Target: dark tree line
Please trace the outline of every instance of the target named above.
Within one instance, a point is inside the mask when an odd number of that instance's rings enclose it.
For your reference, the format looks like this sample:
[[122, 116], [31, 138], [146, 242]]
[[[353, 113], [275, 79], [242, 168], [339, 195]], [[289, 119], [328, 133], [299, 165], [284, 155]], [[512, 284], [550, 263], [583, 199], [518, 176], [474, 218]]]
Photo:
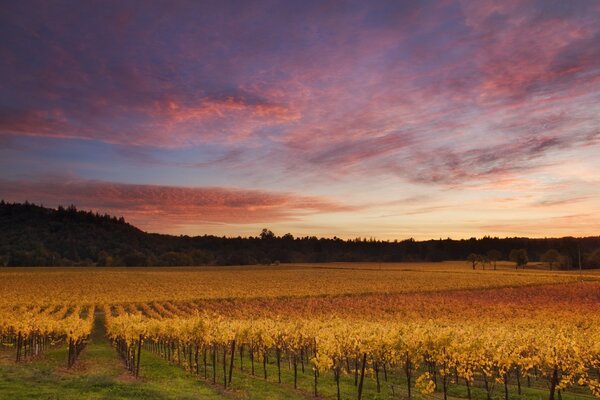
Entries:
[[[553, 260], [554, 267], [568, 268], [577, 266], [579, 253], [585, 268], [600, 267], [600, 237], [575, 238], [571, 237], [542, 239], [489, 237], [458, 240], [446, 239], [419, 241], [411, 239], [400, 241], [385, 241], [362, 238], [343, 240], [339, 238], [293, 237], [290, 233], [279, 237], [266, 229], [255, 237], [231, 238], [207, 235], [190, 237], [146, 233], [129, 224], [122, 218], [78, 210], [73, 206], [52, 209], [28, 203], [8, 203], [1, 201], [0, 206], [0, 266], [151, 266], [234, 265], [303, 262], [361, 261], [380, 262], [466, 260], [471, 254], [492, 255], [493, 261], [508, 260], [513, 249], [525, 249], [530, 261]], [[554, 254], [545, 254], [552, 249], [558, 253], [560, 262]]]

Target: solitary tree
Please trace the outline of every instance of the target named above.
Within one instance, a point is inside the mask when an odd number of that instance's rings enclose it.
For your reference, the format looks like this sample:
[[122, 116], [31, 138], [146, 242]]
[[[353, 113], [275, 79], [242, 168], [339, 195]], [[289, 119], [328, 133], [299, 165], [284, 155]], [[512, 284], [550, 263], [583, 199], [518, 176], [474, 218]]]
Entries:
[[266, 228], [262, 229], [262, 230], [260, 235], [261, 239], [265, 240], [272, 239], [275, 237], [274, 233], [270, 230]]
[[492, 249], [494, 250], [489, 250], [487, 253], [487, 258], [493, 263], [494, 269], [495, 271], [497, 268], [497, 261], [501, 259], [502, 255], [501, 254], [498, 250]]
[[528, 258], [527, 251], [524, 249], [514, 249], [510, 251], [509, 259], [512, 261], [516, 263], [516, 270], [520, 267], [525, 268], [525, 266], [528, 262]]
[[540, 258], [542, 262], [544, 262], [548, 264], [551, 270], [553, 270], [553, 265], [558, 262], [560, 261], [561, 255], [558, 251], [554, 249], [551, 249], [542, 254], [541, 258]]
[[490, 264], [490, 259], [486, 256], [488, 255], [480, 255], [480, 262], [482, 266], [483, 270], [487, 269], [486, 268], [486, 265]]
[[482, 261], [482, 259], [481, 255], [473, 253], [472, 253], [468, 255], [467, 260], [468, 261], [472, 264], [472, 269], [475, 270], [478, 263]]

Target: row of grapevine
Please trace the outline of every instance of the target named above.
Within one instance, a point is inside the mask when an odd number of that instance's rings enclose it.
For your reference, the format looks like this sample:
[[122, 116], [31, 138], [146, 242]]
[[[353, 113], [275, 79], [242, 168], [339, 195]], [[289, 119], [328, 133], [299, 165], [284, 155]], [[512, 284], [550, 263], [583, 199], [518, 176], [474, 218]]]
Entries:
[[500, 320], [534, 316], [538, 320], [560, 320], [572, 321], [574, 316], [596, 315], [600, 302], [600, 284], [595, 282], [584, 283], [555, 286], [536, 286], [517, 288], [441, 292], [373, 294], [362, 294], [358, 296], [328, 296], [242, 299], [238, 298], [229, 298], [217, 301], [208, 299], [191, 301], [138, 303], [128, 305], [132, 312], [140, 311], [146, 316], [152, 318], [170, 318], [174, 316], [191, 316], [196, 312], [214, 313], [230, 319], [267, 318], [277, 318], [282, 315], [295, 317], [326, 318], [333, 315], [344, 319], [379, 320], [414, 320], [431, 319], [452, 323], [465, 320], [479, 320], [483, 317]]
[[136, 376], [139, 376], [140, 361], [141, 353], [141, 347], [143, 340], [143, 322], [140, 315], [136, 314], [132, 315], [127, 312], [122, 305], [117, 306], [114, 311], [115, 316], [113, 316], [113, 311], [110, 306], [104, 305], [103, 309], [104, 313], [106, 326], [109, 337], [113, 343], [119, 355], [123, 360], [128, 370]]
[[68, 347], [67, 366], [72, 367], [86, 344], [92, 329], [94, 306], [63, 306], [42, 307], [38, 306], [28, 307], [19, 306], [15, 307], [8, 307], [0, 309], [0, 337], [4, 346], [14, 347], [16, 351], [15, 358], [17, 362], [29, 360], [40, 356], [47, 347], [53, 345], [64, 342]]
[[[230, 386], [235, 360], [243, 370], [244, 353], [248, 354], [250, 362], [247, 372], [254, 374], [261, 368], [266, 380], [268, 359], [274, 360], [278, 373], [277, 381], [281, 383], [281, 366], [286, 364], [293, 368], [295, 385], [298, 370], [309, 364], [314, 378], [313, 393], [318, 394], [319, 376], [332, 375], [340, 397], [340, 376], [354, 377], [357, 399], [362, 397], [365, 376], [372, 376], [379, 392], [381, 380], [387, 380], [389, 374], [404, 374], [407, 396], [411, 398], [415, 389], [423, 393], [438, 391], [447, 399], [450, 385], [465, 385], [470, 399], [472, 386], [480, 385], [491, 399], [496, 384], [502, 384], [507, 399], [509, 379], [516, 380], [520, 392], [522, 379], [541, 376], [547, 381], [550, 400], [571, 387], [580, 386], [600, 398], [600, 325], [597, 318], [586, 324], [531, 318], [515, 318], [509, 325], [488, 320], [469, 320], [451, 324], [430, 320], [393, 322], [343, 319], [267, 318], [234, 319], [198, 313], [191, 316], [178, 316], [175, 308], [169, 305], [168, 317], [152, 318], [135, 311], [130, 314], [123, 309], [107, 311], [107, 325], [109, 334], [135, 374], [139, 374], [141, 352], [143, 348], [153, 351], [191, 371], [217, 382], [221, 375], [224, 387]], [[219, 362], [222, 366], [222, 375], [215, 370]]]

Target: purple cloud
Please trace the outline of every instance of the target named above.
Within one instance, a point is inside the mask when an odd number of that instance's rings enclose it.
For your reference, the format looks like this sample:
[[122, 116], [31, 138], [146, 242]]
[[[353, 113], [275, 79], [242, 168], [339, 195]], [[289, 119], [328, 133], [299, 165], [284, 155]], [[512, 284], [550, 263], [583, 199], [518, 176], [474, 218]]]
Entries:
[[[49, 172], [62, 172], [69, 156], [64, 143], [83, 141], [102, 145], [105, 162], [122, 163], [116, 177], [110, 176], [93, 151], [71, 158], [97, 160], [83, 166], [69, 166], [75, 175], [134, 183], [151, 168], [169, 170], [160, 183], [198, 181], [210, 174], [219, 187], [258, 187], [269, 192], [278, 185], [303, 185], [310, 193], [334, 193], [332, 186], [389, 180], [393, 186], [453, 189], [526, 180], [573, 155], [581, 156], [584, 171], [597, 167], [589, 156], [600, 143], [600, 28], [597, 23], [600, 3], [592, 0], [557, 1], [481, 1], [472, 2], [452, 1], [411, 1], [197, 2], [189, 1], [167, 2], [60, 2], [24, 1], [5, 4], [0, 12], [0, 149], [22, 164], [19, 168], [27, 173], [47, 161]], [[41, 160], [22, 142], [50, 140], [57, 145]]]

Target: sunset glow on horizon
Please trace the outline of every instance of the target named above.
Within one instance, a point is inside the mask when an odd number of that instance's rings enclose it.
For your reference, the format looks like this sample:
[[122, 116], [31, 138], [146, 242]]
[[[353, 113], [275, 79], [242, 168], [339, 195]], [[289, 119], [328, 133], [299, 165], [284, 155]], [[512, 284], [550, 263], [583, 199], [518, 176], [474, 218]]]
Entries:
[[116, 215], [149, 232], [196, 235], [256, 236], [264, 226], [281, 235], [395, 239], [466, 238], [483, 235], [545, 237], [600, 235], [600, 1], [380, 1], [366, 2], [290, 1], [4, 2], [0, 12], [0, 199], [13, 202], [27, 201], [52, 207], [70, 205]]

